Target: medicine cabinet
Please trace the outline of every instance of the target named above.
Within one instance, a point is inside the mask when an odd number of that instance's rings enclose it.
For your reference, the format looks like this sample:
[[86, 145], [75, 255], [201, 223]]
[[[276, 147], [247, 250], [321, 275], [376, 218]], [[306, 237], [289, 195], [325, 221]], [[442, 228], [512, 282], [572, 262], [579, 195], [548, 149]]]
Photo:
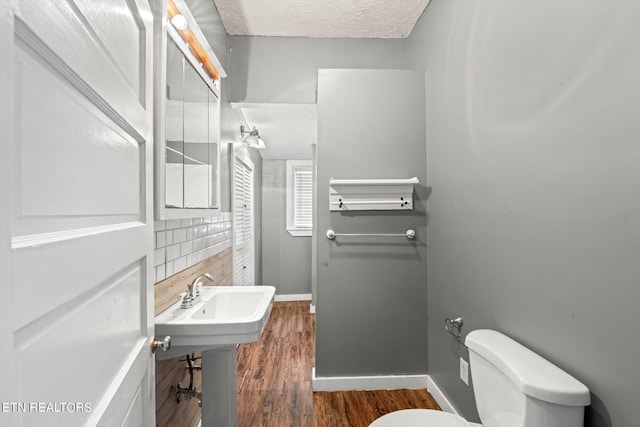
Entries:
[[[170, 5], [178, 4], [181, 8], [176, 10], [188, 20], [187, 31], [177, 30], [164, 15], [161, 20], [163, 29], [159, 35], [162, 41], [157, 56], [160, 60], [156, 75], [156, 108], [155, 119], [156, 163], [155, 183], [156, 219], [170, 219], [212, 216], [220, 213], [220, 159], [219, 150], [220, 128], [220, 84], [207, 71], [202, 64], [202, 58], [192, 45], [194, 36], [203, 52], [217, 61], [209, 45], [183, 2], [169, 1]], [[189, 32], [191, 44], [187, 43], [184, 38], [185, 32]], [[222, 71], [218, 78], [225, 73], [217, 63], [216, 71]]]

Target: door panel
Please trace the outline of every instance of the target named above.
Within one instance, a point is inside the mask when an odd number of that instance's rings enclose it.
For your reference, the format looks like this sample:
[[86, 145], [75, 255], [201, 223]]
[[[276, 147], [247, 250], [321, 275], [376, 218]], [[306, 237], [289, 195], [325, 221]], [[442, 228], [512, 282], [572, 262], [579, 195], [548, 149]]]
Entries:
[[[17, 371], [29, 401], [42, 402], [60, 401], [65, 402], [76, 402], [80, 396], [84, 402], [99, 402], [104, 392], [118, 373], [123, 363], [132, 355], [132, 351], [139, 351], [137, 344], [146, 341], [146, 329], [141, 325], [140, 292], [143, 277], [141, 264], [137, 263], [128, 267], [97, 289], [93, 289], [87, 295], [68, 302], [14, 332], [14, 337], [18, 360]], [[84, 414], [65, 418], [66, 425], [80, 425]], [[78, 390], [82, 390], [82, 395], [78, 396]], [[115, 314], [113, 307], [119, 307]], [[57, 389], [54, 396], [51, 389]]]
[[[5, 64], [1, 65], [3, 87], [12, 95], [1, 102], [2, 158], [0, 168], [4, 169], [0, 190], [3, 207], [0, 217], [0, 334], [2, 341], [0, 372], [0, 401], [27, 405], [0, 414], [0, 425], [155, 425], [153, 372], [154, 360], [149, 343], [153, 334], [153, 269], [152, 136], [151, 86], [151, 12], [145, 0], [33, 2], [29, 0], [1, 1], [1, 44]], [[72, 403], [76, 406], [64, 408], [61, 403]]]
[[[131, 87], [134, 92], [141, 96], [140, 88], [144, 88], [144, 76], [142, 72], [144, 68], [143, 54], [144, 50], [144, 25], [137, 16], [135, 12], [135, 6], [124, 0], [75, 0], [75, 5], [77, 6], [93, 34], [93, 38], [100, 41], [106, 51], [113, 58], [113, 62], [122, 76]], [[140, 44], [130, 43], [136, 40], [141, 40]]]
[[[102, 32], [104, 39], [100, 39], [100, 30], [96, 30], [82, 13], [75, 1], [36, 2], [25, 0], [13, 0], [17, 4], [15, 27], [17, 42], [28, 46], [57, 72], [86, 91], [88, 96], [95, 97], [94, 102], [121, 117], [122, 125], [137, 132], [146, 129], [146, 114], [145, 107], [151, 99], [147, 99], [151, 81], [143, 77], [150, 74], [151, 62], [148, 62], [151, 49], [151, 14], [148, 4], [143, 0], [128, 0], [129, 9], [119, 11], [135, 22], [138, 27], [138, 34], [129, 35], [118, 32], [118, 27], [109, 25]], [[136, 89], [122, 71], [128, 67], [119, 55], [113, 56], [107, 45], [106, 38], [119, 39], [123, 49], [137, 49], [133, 64], [140, 72], [140, 83]], [[110, 7], [114, 4], [110, 1], [88, 2], [87, 7], [92, 8], [97, 17], [103, 16], [102, 21], [115, 10]], [[97, 23], [99, 18], [91, 18]]]
[[[93, 226], [125, 221], [140, 221], [143, 216], [141, 197], [144, 193], [144, 144], [138, 142], [81, 92], [18, 46], [15, 57], [14, 113], [15, 133], [14, 144], [15, 164], [19, 169], [19, 187], [13, 196], [17, 218], [16, 231], [19, 235], [49, 232], [89, 225]], [[80, 177], [92, 177], [88, 181]], [[33, 118], [38, 118], [36, 127]], [[56, 217], [50, 222], [47, 217]], [[63, 226], [61, 218], [65, 218]]]

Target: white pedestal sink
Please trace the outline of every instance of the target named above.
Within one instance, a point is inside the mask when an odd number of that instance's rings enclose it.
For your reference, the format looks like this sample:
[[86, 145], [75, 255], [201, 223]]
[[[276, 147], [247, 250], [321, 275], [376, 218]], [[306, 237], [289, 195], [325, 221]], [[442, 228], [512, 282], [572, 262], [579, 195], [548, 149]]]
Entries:
[[180, 301], [156, 317], [155, 331], [157, 336], [171, 335], [171, 347], [168, 351], [156, 354], [157, 360], [172, 358], [194, 352], [202, 352], [202, 427], [228, 426], [237, 427], [237, 344], [256, 341], [261, 336], [272, 308], [275, 291], [274, 286], [211, 286], [203, 288], [201, 298], [189, 309], [180, 309]]

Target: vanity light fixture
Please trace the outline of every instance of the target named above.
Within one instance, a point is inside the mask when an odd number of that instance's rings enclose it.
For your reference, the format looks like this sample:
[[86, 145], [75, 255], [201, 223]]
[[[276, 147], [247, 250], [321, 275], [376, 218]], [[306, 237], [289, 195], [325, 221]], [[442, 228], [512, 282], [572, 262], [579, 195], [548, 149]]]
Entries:
[[259, 132], [255, 126], [254, 126], [252, 130], [247, 130], [249, 129], [242, 124], [240, 129], [242, 141], [252, 148], [263, 149], [266, 147], [264, 142], [260, 136]]
[[183, 41], [188, 45], [189, 49], [201, 64], [211, 78], [215, 81], [220, 81], [220, 74], [217, 68], [215, 67], [204, 48], [194, 33], [189, 27], [189, 20], [176, 4], [176, 1], [172, 0], [167, 0], [167, 18], [178, 32]]

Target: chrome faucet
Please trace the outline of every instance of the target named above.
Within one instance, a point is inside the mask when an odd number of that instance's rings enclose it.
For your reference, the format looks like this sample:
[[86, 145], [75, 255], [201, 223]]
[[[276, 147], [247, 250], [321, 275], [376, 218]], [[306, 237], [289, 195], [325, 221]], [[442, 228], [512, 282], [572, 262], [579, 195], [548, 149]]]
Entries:
[[201, 284], [198, 282], [202, 279], [205, 278], [209, 280], [209, 281], [213, 281], [213, 277], [208, 273], [204, 273], [196, 277], [188, 287], [190, 293], [194, 301], [198, 298], [200, 297], [200, 288]]
[[180, 308], [184, 309], [191, 308], [193, 304], [200, 296], [200, 289], [199, 289], [201, 285], [199, 281], [204, 278], [208, 279], [209, 281], [213, 281], [213, 277], [208, 273], [204, 273], [206, 274], [201, 274], [194, 279], [191, 283], [187, 285], [188, 292], [181, 294], [182, 303]]

